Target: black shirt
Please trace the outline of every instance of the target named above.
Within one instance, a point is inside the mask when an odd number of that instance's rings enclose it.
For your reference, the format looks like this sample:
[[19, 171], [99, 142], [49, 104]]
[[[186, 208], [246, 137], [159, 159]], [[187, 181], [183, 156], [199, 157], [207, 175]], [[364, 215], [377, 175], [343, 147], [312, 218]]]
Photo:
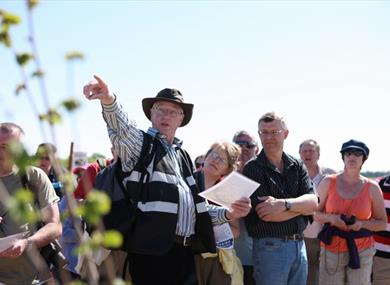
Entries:
[[251, 195], [252, 209], [245, 220], [248, 232], [253, 238], [276, 237], [282, 238], [287, 235], [301, 234], [306, 227], [309, 217], [301, 215], [282, 222], [265, 222], [258, 217], [255, 210], [257, 204], [260, 202], [257, 197], [262, 196], [271, 196], [278, 199], [295, 198], [307, 194], [315, 194], [314, 189], [306, 168], [301, 161], [283, 152], [282, 158], [284, 165], [283, 173], [280, 173], [278, 169], [268, 160], [263, 149], [258, 157], [248, 162], [243, 169], [243, 174], [256, 182], [260, 183], [259, 188]]

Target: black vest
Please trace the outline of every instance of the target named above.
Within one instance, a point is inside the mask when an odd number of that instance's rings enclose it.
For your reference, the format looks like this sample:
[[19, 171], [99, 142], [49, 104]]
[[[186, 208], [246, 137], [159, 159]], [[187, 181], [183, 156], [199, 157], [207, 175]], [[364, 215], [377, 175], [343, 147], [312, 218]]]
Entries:
[[[173, 245], [176, 229], [179, 198], [178, 188], [174, 178], [176, 176], [173, 166], [174, 164], [161, 143], [158, 139], [154, 139], [151, 135], [144, 133], [142, 150], [140, 160], [152, 149], [153, 160], [149, 166], [147, 175], [143, 175], [142, 165], [137, 163], [130, 175], [125, 178], [124, 182], [129, 193], [131, 200], [137, 203], [137, 214], [134, 229], [129, 241], [131, 252], [140, 254], [157, 255], [162, 255], [169, 251]], [[195, 229], [195, 240], [192, 247], [195, 253], [208, 252], [216, 252], [215, 243], [211, 220], [206, 207], [205, 200], [201, 197], [197, 195], [199, 191], [193, 176], [193, 168], [191, 160], [187, 152], [177, 147], [176, 152], [179, 158], [179, 163], [181, 174], [191, 191], [195, 207], [196, 218]]]

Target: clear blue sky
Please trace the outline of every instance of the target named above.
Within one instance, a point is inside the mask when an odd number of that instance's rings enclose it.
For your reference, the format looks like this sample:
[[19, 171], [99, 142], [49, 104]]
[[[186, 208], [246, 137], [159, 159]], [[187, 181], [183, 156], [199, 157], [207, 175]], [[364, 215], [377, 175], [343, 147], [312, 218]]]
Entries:
[[[72, 118], [65, 116], [63, 124], [56, 129], [61, 157], [65, 156], [73, 139], [76, 150], [109, 154], [109, 143], [98, 102], [86, 102], [82, 96], [82, 86], [91, 79], [93, 74], [99, 74], [108, 82], [131, 117], [145, 130], [150, 122], [142, 115], [141, 98], [155, 96], [158, 91], [166, 87], [173, 87], [182, 91], [186, 100], [195, 104], [194, 115], [190, 124], [178, 131], [177, 136], [184, 140], [184, 145], [193, 157], [204, 152], [217, 139], [231, 140], [236, 130], [243, 129], [256, 133], [259, 116], [268, 111], [277, 111], [287, 118], [290, 134], [285, 143], [285, 151], [298, 157], [298, 143], [307, 138], [316, 139], [322, 147], [320, 164], [337, 169], [343, 168], [339, 150], [342, 143], [352, 138], [363, 140], [371, 148], [371, 154], [363, 170], [390, 170], [389, 128], [390, 80], [390, 2], [362, 1], [268, 1], [264, 2], [246, 1], [84, 1], [42, 1], [34, 12], [36, 37], [52, 106], [71, 95], [81, 98], [83, 106]], [[14, 97], [14, 88], [21, 78], [9, 50], [0, 45], [0, 121], [15, 121], [26, 129], [29, 148], [32, 152], [43, 139], [25, 96]], [[20, 51], [28, 50], [26, 14], [24, 1], [0, 1], [0, 8], [20, 15], [24, 21], [11, 31], [16, 47]], [[69, 90], [65, 52], [77, 49], [85, 54], [85, 60], [74, 64], [74, 90]], [[43, 110], [37, 83], [33, 81], [31, 85], [41, 110]]]

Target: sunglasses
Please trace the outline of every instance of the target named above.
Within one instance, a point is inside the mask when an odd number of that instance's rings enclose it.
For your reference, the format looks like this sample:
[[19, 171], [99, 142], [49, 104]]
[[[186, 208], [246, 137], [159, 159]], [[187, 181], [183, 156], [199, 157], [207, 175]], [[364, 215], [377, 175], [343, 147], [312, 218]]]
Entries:
[[354, 149], [350, 149], [352, 150], [346, 150], [344, 153], [344, 155], [348, 156], [353, 155], [359, 157], [364, 155], [364, 153], [362, 151]]
[[251, 149], [257, 147], [257, 144], [255, 142], [241, 141], [235, 141], [234, 143], [240, 146], [241, 147], [245, 147], [249, 149]]

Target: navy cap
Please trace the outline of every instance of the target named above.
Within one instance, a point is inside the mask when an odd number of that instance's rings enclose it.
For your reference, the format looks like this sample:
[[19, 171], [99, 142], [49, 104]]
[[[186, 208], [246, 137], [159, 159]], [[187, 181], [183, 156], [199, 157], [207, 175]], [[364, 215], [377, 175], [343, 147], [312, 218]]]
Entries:
[[357, 140], [352, 139], [348, 141], [344, 143], [343, 143], [341, 148], [340, 153], [343, 153], [348, 150], [353, 149], [361, 150], [367, 158], [369, 154], [369, 149], [366, 145], [366, 144], [362, 142]]

